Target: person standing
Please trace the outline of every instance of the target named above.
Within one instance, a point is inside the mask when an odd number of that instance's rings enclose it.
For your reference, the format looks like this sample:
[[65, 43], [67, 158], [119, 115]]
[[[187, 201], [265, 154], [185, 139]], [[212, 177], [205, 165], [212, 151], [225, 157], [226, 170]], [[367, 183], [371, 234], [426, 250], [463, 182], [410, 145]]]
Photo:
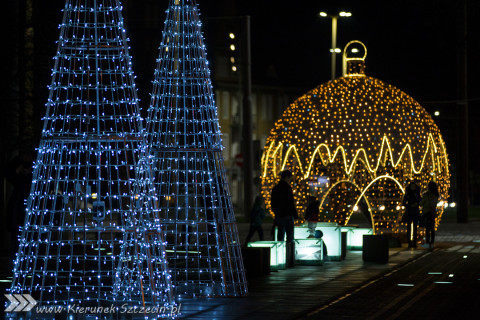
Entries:
[[405, 208], [405, 212], [401, 222], [405, 222], [407, 224], [407, 228], [408, 248], [417, 248], [417, 227], [419, 219], [420, 213], [419, 207], [421, 199], [420, 190], [418, 186], [415, 182], [411, 181], [406, 190], [403, 200], [403, 205]]
[[281, 181], [272, 189], [271, 198], [271, 205], [275, 218], [276, 224], [278, 228], [277, 241], [284, 241], [285, 235], [286, 233], [286, 243], [293, 243], [294, 237], [294, 220], [299, 218], [295, 206], [292, 187], [290, 185], [293, 180], [293, 176], [292, 171], [286, 170], [281, 172]]
[[439, 198], [438, 186], [435, 182], [431, 181], [428, 185], [428, 190], [424, 193], [420, 202], [420, 207], [422, 207], [422, 213], [425, 224], [426, 239], [426, 243], [429, 249], [433, 249], [433, 246], [435, 238], [435, 222], [437, 205]]
[[253, 207], [250, 213], [250, 229], [246, 241], [247, 245], [250, 240], [256, 231], [258, 233], [260, 241], [264, 240], [262, 224], [265, 216], [265, 203], [261, 195], [257, 195], [255, 199]]
[[305, 220], [307, 221], [309, 234], [308, 238], [315, 238], [315, 231], [319, 218], [319, 207], [320, 203], [315, 196], [309, 196], [309, 197], [305, 214]]

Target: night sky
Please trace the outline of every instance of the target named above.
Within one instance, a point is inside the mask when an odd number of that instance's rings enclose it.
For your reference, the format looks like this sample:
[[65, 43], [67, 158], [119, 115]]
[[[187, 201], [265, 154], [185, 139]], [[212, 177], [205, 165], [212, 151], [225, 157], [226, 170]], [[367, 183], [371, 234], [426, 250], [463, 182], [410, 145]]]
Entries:
[[[209, 28], [223, 28], [222, 23], [209, 19], [221, 16], [250, 15], [252, 20], [252, 53], [254, 82], [260, 83], [265, 82], [265, 73], [273, 67], [277, 75], [276, 84], [304, 87], [305, 91], [330, 79], [330, 63], [331, 19], [318, 17], [319, 12], [337, 13], [343, 10], [352, 12], [352, 17], [338, 20], [337, 46], [341, 48], [351, 40], [360, 40], [367, 46], [368, 52], [366, 63], [368, 75], [376, 77], [397, 86], [421, 102], [455, 100], [457, 95], [457, 81], [458, 27], [460, 23], [458, 13], [461, 1], [456, 0], [356, 1], [318, 1], [307, 0], [296, 3], [292, 1], [270, 1], [248, 0], [237, 1], [199, 0], [208, 51], [212, 53], [213, 39], [209, 38]], [[168, 0], [152, 2], [165, 3], [163, 10], [145, 16], [144, 12], [150, 0], [126, 0], [124, 14], [128, 34], [131, 40], [134, 70], [141, 81], [152, 77], [164, 19], [164, 10], [167, 6]], [[469, 94], [472, 99], [480, 95], [476, 89], [478, 85], [475, 74], [480, 68], [477, 57], [479, 52], [480, 22], [476, 18], [480, 13], [480, 2], [470, 0], [468, 4], [469, 20]], [[39, 46], [46, 45], [40, 50], [54, 54], [54, 42], [58, 37], [58, 29], [64, 0], [51, 0], [38, 6], [37, 25], [48, 33]], [[151, 89], [139, 85], [141, 95]], [[156, 24], [156, 30], [152, 30], [150, 24]], [[337, 71], [341, 66], [339, 57]]]
[[[251, 15], [253, 80], [254, 84], [277, 85], [298, 88], [303, 93], [330, 79], [331, 19], [318, 16], [320, 10], [332, 14], [347, 11], [353, 13], [351, 17], [338, 19], [337, 47], [342, 48], [351, 40], [360, 40], [366, 45], [368, 52], [366, 63], [366, 73], [396, 86], [421, 103], [429, 112], [440, 111], [440, 117], [436, 117], [436, 122], [445, 138], [454, 170], [459, 151], [458, 131], [460, 124], [460, 111], [457, 105], [459, 53], [463, 25], [462, 0], [348, 1], [331, 0], [327, 1], [269, 1], [249, 0], [235, 1], [199, 0], [199, 4], [202, 16], [208, 54], [218, 45], [214, 36], [219, 29], [228, 28], [228, 23], [211, 18], [217, 17]], [[480, 19], [480, 1], [468, 0], [468, 31], [468, 87], [470, 118], [470, 157], [472, 165], [480, 154], [475, 145], [479, 144], [480, 130], [475, 124], [480, 117], [480, 82], [476, 76], [480, 68], [480, 62], [476, 57], [480, 55]], [[140, 95], [144, 100], [149, 98], [142, 91], [147, 87], [146, 94], [150, 89], [150, 81], [161, 33], [142, 32], [146, 23], [135, 10], [140, 10], [136, 1], [134, 6], [127, 4], [126, 24], [131, 27], [132, 51], [134, 59], [141, 55], [143, 60], [134, 62], [139, 81], [146, 84], [140, 90]], [[341, 72], [341, 57], [337, 54], [337, 75]], [[159, 29], [163, 28], [164, 13], [157, 16], [160, 20]], [[208, 59], [213, 60], [214, 56], [210, 54]], [[272, 78], [272, 69], [277, 76]], [[150, 44], [150, 51], [144, 49]]]
[[[252, 55], [254, 84], [289, 86], [305, 92], [330, 79], [330, 64], [331, 20], [317, 15], [321, 10], [333, 14], [342, 11], [351, 11], [352, 17], [338, 20], [337, 46], [342, 48], [351, 40], [360, 40], [367, 46], [366, 73], [396, 86], [416, 99], [430, 112], [440, 109], [441, 115], [436, 120], [445, 138], [451, 159], [455, 160], [458, 150], [459, 109], [456, 104], [458, 79], [459, 27], [463, 26], [463, 22], [459, 17], [459, 10], [463, 0], [347, 1], [332, 0], [320, 1], [211, 0], [199, 0], [208, 53], [212, 52], [217, 44], [212, 33], [226, 26], [212, 17], [250, 15], [252, 23]], [[143, 110], [147, 108], [155, 64], [168, 0], [126, 0], [124, 16], [131, 47], [131, 51]], [[61, 22], [64, 0], [34, 1], [35, 55], [35, 103], [38, 134], [41, 128], [40, 118], [44, 115], [44, 106], [48, 96], [48, 85], [59, 33], [58, 26]], [[480, 127], [475, 125], [480, 116], [480, 82], [476, 76], [480, 69], [479, 55], [480, 23], [480, 1], [468, 0], [468, 88], [470, 115], [470, 157], [472, 165], [479, 154], [475, 147], [480, 137]], [[9, 12], [4, 10], [3, 28], [8, 44], [18, 30], [8, 19]], [[14, 56], [15, 46], [6, 46], [10, 56]], [[8, 60], [4, 60], [2, 68], [8, 68]], [[341, 70], [340, 57], [337, 66], [337, 73]], [[215, 59], [214, 55], [208, 55], [209, 60]], [[277, 76], [272, 77], [272, 69]]]
[[[239, 14], [248, 14], [252, 16], [252, 57], [254, 65], [254, 78], [261, 79], [269, 64], [273, 64], [278, 75], [280, 83], [301, 86], [309, 89], [330, 79], [330, 64], [331, 20], [317, 16], [320, 10], [335, 14], [343, 10], [352, 12], [352, 17], [338, 20], [338, 47], [342, 48], [349, 40], [360, 40], [366, 44], [368, 51], [367, 62], [367, 74], [381, 79], [397, 86], [420, 101], [456, 100], [457, 72], [457, 27], [458, 23], [457, 14], [460, 1], [444, 0], [402, 1], [300, 1], [296, 4], [291, 1], [279, 1], [272, 5], [271, 1], [258, 1], [244, 0], [238, 2]], [[480, 13], [480, 3], [471, 1], [469, 5], [470, 71], [473, 80], [474, 70], [480, 69], [475, 57], [479, 47], [476, 41], [480, 35], [480, 22], [473, 19]], [[198, 1], [204, 17], [215, 16], [215, 1]], [[206, 31], [208, 31], [208, 19], [205, 19]], [[341, 65], [339, 60], [337, 71]]]
[[[277, 75], [274, 84], [304, 87], [306, 91], [330, 79], [330, 63], [331, 19], [318, 17], [319, 12], [337, 13], [343, 10], [352, 12], [352, 17], [339, 19], [338, 26], [337, 46], [341, 48], [351, 40], [360, 40], [367, 46], [368, 52], [366, 63], [368, 75], [379, 78], [400, 88], [421, 102], [455, 100], [457, 95], [457, 79], [458, 27], [460, 23], [457, 12], [461, 2], [457, 0], [355, 1], [277, 1], [245, 0], [239, 1], [199, 0], [208, 52], [212, 52], [213, 40], [209, 35], [209, 28], [223, 28], [222, 23], [209, 18], [236, 15], [250, 15], [252, 20], [252, 55], [254, 84], [273, 80], [264, 78], [268, 69], [273, 67]], [[131, 40], [134, 70], [141, 82], [146, 81], [148, 85], [138, 84], [141, 97], [152, 87], [146, 80], [152, 78], [164, 21], [164, 11], [167, 6], [168, 0], [126, 0], [124, 13], [128, 36]], [[53, 65], [51, 58], [55, 53], [58, 30], [64, 0], [36, 1], [35, 16], [36, 34], [43, 35], [36, 45], [39, 62], [48, 79], [50, 70]], [[480, 64], [476, 58], [479, 54], [480, 22], [477, 18], [480, 13], [480, 1], [469, 0], [469, 13], [469, 98], [479, 97], [476, 73], [480, 68]], [[164, 8], [145, 17], [145, 8], [150, 2], [165, 3]], [[156, 31], [151, 28], [152, 23], [157, 26]], [[339, 56], [337, 70], [341, 68]]]

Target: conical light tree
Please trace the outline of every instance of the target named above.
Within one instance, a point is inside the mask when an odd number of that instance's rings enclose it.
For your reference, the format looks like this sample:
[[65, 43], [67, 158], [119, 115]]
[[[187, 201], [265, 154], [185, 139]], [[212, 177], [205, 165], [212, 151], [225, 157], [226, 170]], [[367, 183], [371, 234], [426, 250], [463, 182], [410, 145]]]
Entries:
[[153, 91], [147, 119], [147, 140], [149, 145], [156, 193], [159, 197], [158, 202], [159, 215], [166, 234], [167, 248], [167, 259], [177, 294], [192, 296], [240, 296], [247, 293], [247, 289], [237, 229], [223, 162], [221, 136], [199, 16], [196, 1], [182, 0], [171, 0], [168, 8], [155, 76]]
[[127, 302], [133, 305], [166, 305], [171, 303], [170, 280], [166, 269], [165, 250], [160, 236], [146, 237], [151, 233], [161, 234], [160, 228], [146, 230], [142, 213], [149, 210], [134, 207], [138, 204], [142, 205], [152, 203], [148, 193], [140, 194], [135, 192], [135, 168], [139, 160], [145, 134], [142, 124], [120, 4], [119, 0], [66, 0], [53, 71], [43, 130], [33, 173], [33, 182], [27, 204], [27, 216], [21, 232], [19, 248], [15, 262], [11, 293], [29, 293], [40, 305], [108, 306]]

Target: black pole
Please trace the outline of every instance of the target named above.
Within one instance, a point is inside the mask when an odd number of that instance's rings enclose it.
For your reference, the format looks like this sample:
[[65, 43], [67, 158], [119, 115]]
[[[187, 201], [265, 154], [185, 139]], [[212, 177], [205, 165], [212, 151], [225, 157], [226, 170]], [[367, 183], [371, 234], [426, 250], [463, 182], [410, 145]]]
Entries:
[[253, 163], [252, 140], [252, 125], [251, 94], [252, 90], [251, 77], [251, 61], [250, 38], [250, 16], [244, 16], [242, 19], [242, 56], [242, 73], [243, 95], [243, 125], [242, 129], [243, 147], [243, 159], [244, 201], [243, 210], [245, 217], [249, 217], [249, 211], [252, 204], [253, 174]]
[[469, 138], [468, 100], [467, 77], [467, 0], [464, 0], [460, 8], [458, 18], [458, 36], [459, 40], [458, 51], [459, 70], [458, 75], [458, 106], [460, 110], [461, 117], [460, 138], [460, 150], [459, 161], [457, 166], [457, 188], [458, 192], [457, 219], [457, 223], [468, 223], [469, 193]]

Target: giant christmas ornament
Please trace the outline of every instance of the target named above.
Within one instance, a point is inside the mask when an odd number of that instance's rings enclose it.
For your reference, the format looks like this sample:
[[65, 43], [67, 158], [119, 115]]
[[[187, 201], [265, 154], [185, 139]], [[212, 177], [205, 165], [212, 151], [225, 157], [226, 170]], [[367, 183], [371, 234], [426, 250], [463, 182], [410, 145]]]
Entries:
[[[361, 42], [353, 41], [346, 46], [344, 57], [346, 69], [344, 76], [316, 87], [292, 103], [275, 124], [267, 140], [262, 159], [262, 193], [270, 210], [270, 191], [279, 179], [279, 172], [288, 169], [294, 173], [293, 189], [298, 212], [304, 213], [308, 196], [316, 196], [320, 201], [321, 221], [347, 225], [353, 213], [362, 213], [376, 232], [401, 232], [405, 229], [401, 222], [403, 193], [409, 180], [415, 180], [425, 191], [428, 181], [438, 182], [441, 199], [447, 199], [449, 186], [449, 165], [445, 144], [438, 128], [432, 118], [418, 102], [399, 89], [378, 79], [365, 75], [366, 48]], [[439, 207], [438, 224], [443, 212], [443, 207]]]

